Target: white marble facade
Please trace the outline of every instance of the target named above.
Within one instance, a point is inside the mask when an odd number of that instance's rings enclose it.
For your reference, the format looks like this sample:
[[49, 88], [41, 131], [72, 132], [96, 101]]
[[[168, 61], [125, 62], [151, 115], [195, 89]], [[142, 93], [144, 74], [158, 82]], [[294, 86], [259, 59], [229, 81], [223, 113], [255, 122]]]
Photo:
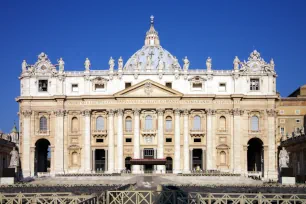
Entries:
[[[105, 170], [110, 173], [119, 171], [125, 168], [125, 159], [128, 155], [132, 158], [143, 158], [143, 150], [147, 147], [153, 148], [155, 152], [155, 158], [166, 158], [167, 155], [173, 159], [173, 173], [189, 173], [193, 168], [191, 164], [194, 158], [191, 153], [194, 148], [203, 150], [202, 168], [208, 170], [220, 169], [226, 171], [247, 174], [248, 170], [247, 157], [248, 141], [253, 138], [260, 138], [264, 152], [264, 177], [273, 179], [277, 178], [275, 155], [275, 102], [277, 98], [276, 89], [276, 75], [273, 59], [268, 63], [262, 59], [259, 52], [255, 50], [250, 54], [247, 61], [241, 62], [237, 57], [233, 57], [233, 63], [225, 70], [214, 69], [212, 56], [202, 60], [206, 68], [194, 68], [186, 57], [181, 61], [161, 46], [158, 33], [154, 27], [154, 21], [152, 17], [150, 28], [146, 33], [144, 46], [129, 58], [124, 65], [122, 57], [118, 58], [118, 66], [113, 58], [109, 59], [108, 66], [99, 70], [91, 70], [91, 64], [90, 59], [86, 59], [84, 65], [84, 71], [66, 71], [62, 57], [57, 64], [52, 64], [45, 52], [40, 54], [36, 63], [31, 65], [23, 61], [20, 79], [21, 87], [20, 97], [16, 100], [20, 103], [20, 116], [22, 135], [22, 168], [25, 176], [33, 175], [35, 171], [33, 161], [36, 141], [40, 139], [46, 139], [50, 142], [51, 160], [50, 172], [55, 173], [82, 172], [89, 173], [94, 171], [94, 150], [101, 148], [106, 150], [105, 155]], [[151, 132], [144, 129], [146, 116], [151, 114], [154, 121]], [[98, 115], [105, 118], [105, 130], [95, 130]], [[41, 132], [39, 120], [43, 116], [47, 118], [47, 127]], [[258, 117], [258, 130], [252, 130], [252, 116]], [[127, 117], [132, 117], [132, 130], [126, 131]], [[76, 131], [72, 131], [73, 116], [78, 120]], [[195, 128], [195, 118], [198, 114], [200, 118], [200, 128]], [[171, 117], [171, 132], [166, 130], [168, 116]], [[133, 166], [133, 173], [142, 173], [141, 166]], [[151, 145], [146, 144], [144, 137], [153, 137]], [[156, 166], [157, 172], [165, 172], [165, 166]], [[96, 138], [104, 139], [104, 144], [95, 143]], [[131, 145], [126, 142], [126, 137], [132, 138]], [[201, 138], [201, 142], [196, 143], [194, 138]], [[164, 141], [168, 135], [172, 142]], [[74, 151], [78, 156], [73, 157]]]

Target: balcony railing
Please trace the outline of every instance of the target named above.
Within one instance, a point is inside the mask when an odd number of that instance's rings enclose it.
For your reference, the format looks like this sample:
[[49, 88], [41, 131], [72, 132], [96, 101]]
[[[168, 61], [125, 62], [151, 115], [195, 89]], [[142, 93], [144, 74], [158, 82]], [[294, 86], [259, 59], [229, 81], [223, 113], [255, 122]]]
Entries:
[[156, 134], [156, 130], [150, 129], [142, 129], [141, 132], [142, 135], [145, 136], [155, 136]]
[[172, 133], [173, 131], [173, 129], [165, 129], [165, 132], [168, 133]]
[[48, 130], [38, 130], [37, 133], [39, 135], [49, 135], [50, 131]]
[[205, 130], [201, 129], [190, 129], [190, 135], [193, 137], [204, 137], [205, 133]]
[[92, 133], [94, 137], [98, 137], [101, 136], [99, 137], [103, 136], [107, 136], [107, 130], [92, 130]]

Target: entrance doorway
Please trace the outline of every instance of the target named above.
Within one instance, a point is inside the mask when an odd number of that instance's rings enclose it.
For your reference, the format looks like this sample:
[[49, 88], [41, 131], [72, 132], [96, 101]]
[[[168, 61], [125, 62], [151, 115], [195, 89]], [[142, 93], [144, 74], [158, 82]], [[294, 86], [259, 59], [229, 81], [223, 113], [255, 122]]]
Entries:
[[131, 157], [126, 157], [125, 160], [125, 168], [127, 171], [131, 171], [131, 161], [130, 163]]
[[106, 168], [105, 163], [105, 150], [103, 149], [96, 149], [95, 152], [95, 171], [98, 172], [102, 172], [106, 171], [105, 166]]
[[50, 172], [51, 162], [51, 161], [50, 142], [46, 139], [39, 139], [35, 144], [35, 161], [34, 165], [35, 173], [36, 174], [39, 172]]
[[[153, 148], [151, 149], [144, 149], [144, 159], [154, 159], [154, 150]], [[154, 165], [150, 164], [146, 164], [145, 166], [144, 164], [144, 170], [146, 173], [150, 173], [153, 172], [154, 168]]]
[[258, 138], [253, 138], [248, 141], [247, 159], [247, 163], [248, 171], [255, 172], [264, 172], [264, 157], [263, 146], [263, 142]]
[[195, 171], [203, 170], [203, 150], [201, 149], [193, 149], [192, 152], [192, 170], [197, 170]]
[[173, 169], [173, 161], [171, 157], [166, 157], [166, 173], [172, 173]]

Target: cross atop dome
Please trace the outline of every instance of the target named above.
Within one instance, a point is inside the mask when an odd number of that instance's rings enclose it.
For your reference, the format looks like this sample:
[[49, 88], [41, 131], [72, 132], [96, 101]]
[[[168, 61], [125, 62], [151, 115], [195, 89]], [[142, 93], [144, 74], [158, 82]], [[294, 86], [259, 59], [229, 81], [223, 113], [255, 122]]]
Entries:
[[145, 42], [145, 46], [159, 46], [160, 44], [158, 33], [155, 29], [154, 26], [154, 17], [152, 14], [150, 17], [150, 28], [146, 33]]

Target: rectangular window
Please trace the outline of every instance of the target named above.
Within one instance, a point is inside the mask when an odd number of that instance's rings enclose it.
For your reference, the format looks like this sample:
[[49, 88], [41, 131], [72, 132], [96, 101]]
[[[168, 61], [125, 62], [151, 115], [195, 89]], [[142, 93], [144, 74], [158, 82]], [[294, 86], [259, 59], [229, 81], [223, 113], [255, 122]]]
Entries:
[[171, 88], [172, 88], [172, 82], [167, 82], [165, 83], [166, 87]]
[[132, 120], [130, 119], [126, 119], [125, 128], [126, 132], [131, 132], [132, 130]]
[[192, 85], [192, 89], [195, 90], [202, 90], [202, 83], [193, 83]]
[[167, 120], [166, 118], [166, 131], [168, 132], [172, 131], [172, 120]]
[[302, 121], [300, 119], [296, 119], [296, 123], [300, 123]]
[[131, 82], [126, 82], [125, 84], [125, 88], [128, 88], [132, 86]]
[[284, 127], [280, 127], [280, 134], [283, 135], [285, 134], [285, 128]]
[[166, 142], [172, 143], [170, 142], [172, 142], [172, 138], [166, 138]]
[[95, 84], [95, 91], [99, 92], [100, 91], [104, 91], [105, 87], [105, 84]]
[[38, 89], [39, 92], [47, 92], [48, 90], [48, 80], [39, 80], [39, 84]]
[[226, 92], [226, 83], [220, 83], [219, 86], [219, 92]]
[[194, 138], [194, 142], [197, 143], [201, 142], [201, 138]]
[[72, 84], [72, 92], [78, 92], [79, 91], [78, 86], [78, 84]]
[[131, 143], [132, 142], [132, 138], [127, 138], [124, 140], [128, 143]]
[[259, 83], [259, 79], [251, 79], [250, 82], [250, 90], [252, 91], [256, 91], [260, 90]]
[[103, 143], [104, 141], [104, 139], [96, 139], [96, 143]]

